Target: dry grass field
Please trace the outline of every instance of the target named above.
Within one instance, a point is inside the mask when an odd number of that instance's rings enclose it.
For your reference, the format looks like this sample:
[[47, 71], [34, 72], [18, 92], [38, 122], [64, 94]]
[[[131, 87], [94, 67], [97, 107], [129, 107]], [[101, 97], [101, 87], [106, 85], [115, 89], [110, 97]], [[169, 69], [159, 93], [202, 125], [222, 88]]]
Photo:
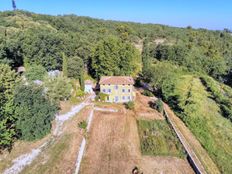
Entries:
[[[184, 174], [188, 173], [189, 174], [194, 173], [186, 160], [181, 158], [165, 156], [159, 156], [155, 157], [147, 156], [142, 156], [140, 148], [140, 142], [139, 138], [137, 125], [136, 120], [136, 111], [129, 111], [124, 109], [124, 106], [118, 105], [119, 112], [115, 113], [103, 112], [95, 112], [93, 122], [88, 138], [87, 146], [83, 161], [82, 161], [80, 174], [116, 174], [120, 173], [125, 174], [130, 174], [132, 170], [135, 166], [139, 167], [143, 172], [149, 174], [167, 173], [174, 174], [172, 173]], [[147, 97], [140, 96], [140, 98], [137, 98], [137, 110], [144, 112], [145, 109], [149, 110], [148, 105], [140, 105], [144, 108], [139, 109], [139, 103], [141, 99], [146, 101]], [[160, 115], [156, 115], [147, 119], [155, 118], [160, 119]], [[153, 112], [154, 115], [157, 112]]]
[[57, 139], [55, 141], [52, 145], [41, 154], [38, 158], [33, 161], [31, 165], [25, 168], [22, 172], [24, 174], [59, 174], [70, 174], [74, 173], [75, 169], [75, 165], [76, 159], [82, 139], [82, 134], [80, 130], [77, 125], [81, 121], [86, 120], [88, 115], [89, 115], [90, 109], [91, 108], [87, 107], [81, 111], [77, 116], [67, 121], [64, 125], [64, 127], [62, 135]]
[[[119, 109], [116, 113], [109, 112], [95, 111], [90, 131], [87, 135], [87, 144], [83, 160], [82, 159], [80, 174], [115, 174], [119, 173], [126, 174], [130, 174], [132, 170], [135, 166], [139, 167], [145, 174], [156, 174], [160, 173], [171, 174], [175, 173], [180, 174], [192, 174], [193, 172], [187, 161], [184, 159], [168, 156], [142, 156], [140, 148], [140, 142], [137, 125], [137, 119], [155, 120], [163, 120], [164, 118], [156, 111], [150, 108], [149, 105], [150, 98], [138, 94], [135, 104], [135, 111], [126, 110], [123, 105], [96, 103], [96, 107]], [[91, 106], [87, 106], [74, 117], [64, 123], [63, 132], [60, 136], [55, 138], [30, 165], [25, 168], [21, 173], [26, 174], [64, 174], [72, 174], [75, 170], [75, 163], [83, 136], [83, 135], [77, 125], [81, 121], [86, 120], [91, 110]], [[17, 142], [11, 153], [8, 153], [0, 155], [0, 173], [10, 166], [13, 160], [21, 154], [28, 152], [44, 143], [48, 139], [53, 135], [49, 135], [45, 138], [36, 142]], [[66, 113], [70, 108], [64, 103], [62, 106]]]

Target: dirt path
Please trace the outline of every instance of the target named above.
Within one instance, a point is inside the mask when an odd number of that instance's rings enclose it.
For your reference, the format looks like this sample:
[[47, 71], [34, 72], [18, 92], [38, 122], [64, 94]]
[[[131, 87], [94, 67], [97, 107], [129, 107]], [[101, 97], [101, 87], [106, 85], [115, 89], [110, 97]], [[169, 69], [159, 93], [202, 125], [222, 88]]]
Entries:
[[95, 114], [88, 138], [87, 146], [85, 154], [81, 164], [81, 168], [80, 173], [83, 174], [116, 174], [120, 173], [125, 174], [131, 173], [132, 169], [136, 166], [142, 169], [144, 173], [151, 174], [160, 173], [169, 173], [192, 174], [193, 172], [187, 161], [173, 157], [145, 157], [141, 155], [140, 150], [139, 139], [137, 127], [136, 119], [133, 112], [128, 112], [121, 108], [120, 108], [118, 113], [111, 113], [96, 111]]
[[91, 107], [87, 106], [86, 108], [80, 111], [80, 113], [66, 122], [65, 123], [63, 127], [63, 133], [58, 137], [57, 138], [54, 143], [49, 146], [49, 148], [47, 148], [33, 161], [31, 165], [25, 167], [25, 169], [21, 172], [24, 174], [64, 174], [62, 173], [69, 174], [73, 174], [75, 169], [75, 166], [76, 156], [79, 150], [80, 145], [83, 137], [82, 135], [83, 135], [80, 129], [79, 129], [77, 125], [80, 121], [87, 120], [87, 116], [89, 115], [91, 111]]
[[200, 143], [187, 127], [185, 125], [174, 113], [169, 107], [166, 103], [165, 106], [165, 111], [166, 109], [168, 116], [169, 114], [169, 118], [175, 125], [182, 138], [185, 145], [190, 152], [194, 158], [202, 173], [207, 173], [205, 172], [212, 174], [220, 174], [220, 173], [217, 167], [210, 157], [209, 156], [205, 149], [202, 147]]
[[21, 172], [24, 168], [32, 163], [40, 154], [43, 151], [51, 145], [57, 138], [57, 136], [59, 136], [62, 134], [63, 130], [62, 130], [64, 122], [68, 120], [74, 116], [79, 112], [86, 106], [89, 105], [90, 101], [93, 96], [89, 96], [85, 101], [74, 107], [70, 111], [65, 114], [61, 115], [57, 115], [55, 120], [56, 122], [54, 130], [53, 128], [53, 133], [51, 133], [55, 136], [51, 136], [50, 139], [46, 140], [43, 144], [38, 147], [32, 149], [29, 153], [23, 154], [12, 160], [13, 165], [5, 170], [3, 173], [6, 174], [17, 174]]

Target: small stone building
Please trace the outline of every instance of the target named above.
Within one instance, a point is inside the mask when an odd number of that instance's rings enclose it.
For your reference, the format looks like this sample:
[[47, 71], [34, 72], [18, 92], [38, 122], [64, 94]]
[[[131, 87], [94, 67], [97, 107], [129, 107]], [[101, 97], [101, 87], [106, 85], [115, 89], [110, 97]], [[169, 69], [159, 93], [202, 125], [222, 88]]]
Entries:
[[84, 92], [87, 93], [93, 93], [94, 91], [93, 92], [94, 84], [91, 80], [87, 80], [85, 81], [85, 85]]

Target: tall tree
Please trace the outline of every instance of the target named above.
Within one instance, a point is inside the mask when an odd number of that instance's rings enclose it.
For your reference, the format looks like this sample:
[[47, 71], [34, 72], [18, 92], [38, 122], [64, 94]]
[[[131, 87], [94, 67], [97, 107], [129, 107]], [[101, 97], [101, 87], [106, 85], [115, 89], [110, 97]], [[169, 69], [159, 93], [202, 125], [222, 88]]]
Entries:
[[84, 63], [82, 59], [80, 57], [76, 56], [74, 57], [70, 57], [68, 61], [68, 77], [76, 79], [78, 79], [82, 90], [84, 90]]
[[13, 142], [14, 138], [16, 134], [15, 127], [15, 117], [14, 112], [13, 97], [15, 88], [18, 81], [18, 80], [17, 76], [15, 72], [11, 70], [9, 66], [5, 64], [0, 64], [0, 150], [4, 148], [7, 148], [11, 146]]
[[30, 85], [21, 85], [16, 88], [16, 90], [14, 98], [14, 103], [16, 107], [15, 112], [17, 117], [16, 126], [19, 135], [20, 135], [21, 139], [28, 140], [34, 140], [39, 139], [43, 137], [50, 132], [51, 128], [51, 122], [54, 118], [55, 115], [57, 111], [57, 106], [49, 101], [46, 97], [44, 93], [44, 89], [39, 86], [32, 84]]
[[68, 76], [68, 64], [66, 55], [63, 53], [62, 52], [63, 61], [62, 66], [63, 76], [66, 77]]
[[17, 9], [15, 0], [12, 0], [12, 4], [13, 10], [16, 10]]
[[99, 78], [102, 76], [107, 75], [130, 75], [135, 76], [141, 69], [141, 59], [140, 55], [138, 51], [135, 47], [128, 43], [122, 42], [122, 40], [115, 37], [108, 37], [103, 40], [98, 42], [98, 43], [93, 53], [92, 58], [92, 62], [91, 66], [92, 68], [92, 72], [91, 72], [94, 77]]

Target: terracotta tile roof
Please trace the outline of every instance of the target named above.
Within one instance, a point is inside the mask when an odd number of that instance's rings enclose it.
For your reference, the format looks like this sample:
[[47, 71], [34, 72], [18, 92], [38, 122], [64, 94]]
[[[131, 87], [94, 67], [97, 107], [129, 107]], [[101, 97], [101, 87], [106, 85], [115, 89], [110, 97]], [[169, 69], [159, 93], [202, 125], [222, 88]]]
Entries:
[[102, 84], [106, 84], [121, 85], [133, 85], [134, 83], [134, 81], [132, 77], [128, 76], [105, 76], [101, 77], [101, 78], [99, 82], [100, 86]]
[[88, 85], [93, 85], [93, 82], [90, 80], [85, 80], [85, 84]]

